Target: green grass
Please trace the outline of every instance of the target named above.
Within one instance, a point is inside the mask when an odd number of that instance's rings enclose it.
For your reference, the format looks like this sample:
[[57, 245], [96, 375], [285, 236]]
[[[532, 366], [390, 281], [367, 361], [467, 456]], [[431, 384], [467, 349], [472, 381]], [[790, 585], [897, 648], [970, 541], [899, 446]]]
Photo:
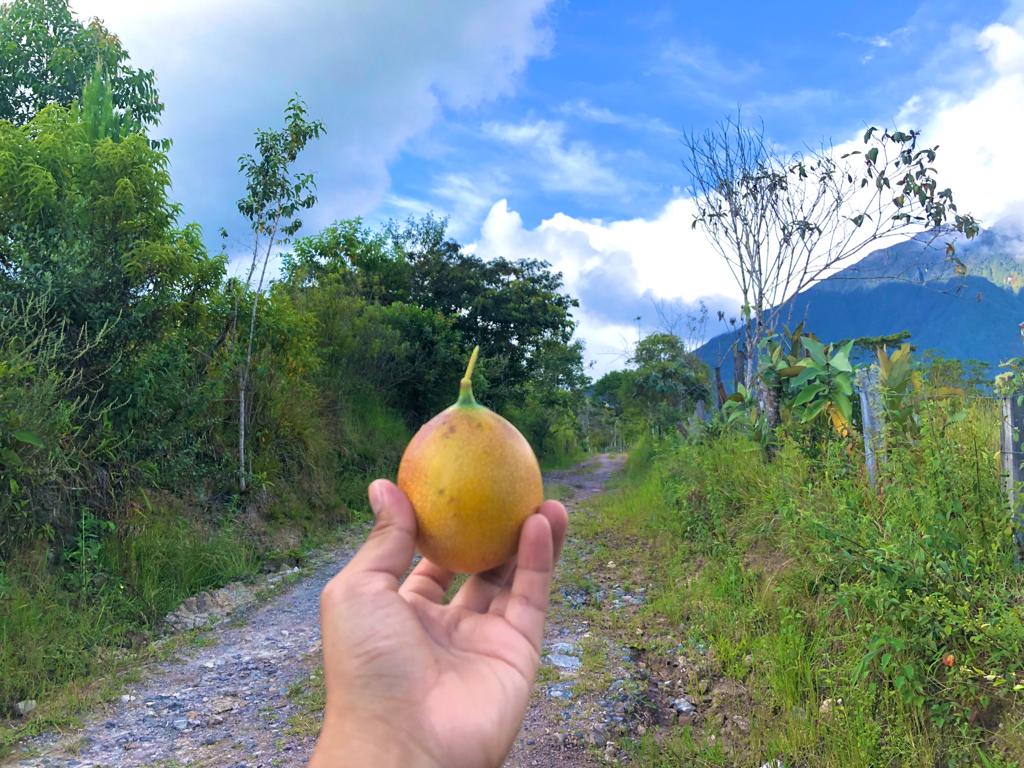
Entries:
[[[235, 523], [203, 524], [185, 516], [183, 510], [156, 504], [137, 509], [116, 532], [80, 542], [78, 555], [85, 560], [57, 570], [50, 564], [46, 549], [40, 547], [4, 564], [0, 583], [0, 701], [13, 702], [32, 697], [40, 706], [28, 719], [0, 723], [0, 756], [24, 737], [77, 724], [81, 715], [96, 703], [114, 698], [134, 679], [141, 664], [173, 655], [180, 647], [205, 643], [203, 633], [188, 633], [153, 643], [155, 623], [190, 595], [257, 574], [267, 554], [258, 541]], [[336, 537], [325, 530], [304, 537], [295, 556]]]
[[316, 665], [311, 673], [307, 678], [292, 685], [287, 693], [288, 698], [295, 707], [295, 711], [288, 718], [288, 733], [295, 736], [317, 736], [320, 730], [326, 699], [326, 691], [324, 686], [322, 665], [318, 656]]
[[[723, 736], [712, 723], [644, 737], [631, 746], [637, 765], [760, 765], [777, 758], [787, 765], [842, 766], [1007, 766], [1024, 764], [1024, 740], [1019, 735], [1024, 711], [1021, 694], [1011, 690], [1024, 670], [1024, 579], [1015, 567], [992, 445], [996, 445], [996, 416], [979, 404], [962, 420], [950, 420], [952, 405], [926, 408], [917, 441], [891, 452], [881, 496], [867, 486], [858, 454], [837, 442], [810, 446], [803, 434], [788, 437], [772, 461], [766, 461], [759, 447], [744, 438], [726, 435], [698, 445], [641, 446], [632, 456], [619, 488], [595, 504], [595, 514], [575, 520], [574, 536], [601, 544], [593, 560], [614, 559], [620, 571], [651, 583], [647, 603], [634, 620], [648, 653], [697, 657], [706, 648], [715, 679], [731, 679], [748, 691], [751, 706], [749, 735]], [[819, 712], [825, 698], [844, 699], [842, 708]], [[955, 660], [951, 668], [941, 662], [951, 652]]]
[[571, 468], [588, 458], [589, 454], [580, 450], [540, 455], [539, 461], [542, 471], [546, 472], [562, 470]]
[[570, 486], [566, 484], [555, 482], [545, 482], [544, 487], [544, 492], [545, 498], [561, 500], [563, 501], [570, 498], [574, 495], [574, 489]]

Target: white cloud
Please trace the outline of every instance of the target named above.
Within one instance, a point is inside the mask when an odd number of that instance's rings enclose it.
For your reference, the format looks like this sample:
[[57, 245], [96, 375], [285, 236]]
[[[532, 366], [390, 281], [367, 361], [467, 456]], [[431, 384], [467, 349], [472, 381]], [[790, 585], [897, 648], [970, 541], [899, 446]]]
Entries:
[[536, 120], [520, 123], [488, 122], [483, 125], [484, 134], [494, 140], [518, 149], [530, 159], [531, 163], [527, 170], [535, 175], [542, 188], [549, 192], [565, 192], [597, 196], [623, 194], [625, 184], [588, 142], [567, 140], [566, 125], [560, 121]]
[[690, 305], [705, 297], [714, 297], [715, 305], [734, 306], [739, 301], [727, 267], [699, 230], [691, 229], [694, 208], [691, 199], [681, 197], [672, 200], [653, 218], [609, 221], [583, 220], [559, 212], [533, 228], [526, 227], [520, 215], [501, 199], [490, 209], [473, 250], [483, 258], [506, 257], [543, 259], [563, 275], [568, 292], [582, 299], [578, 316], [580, 335], [586, 345], [588, 359], [594, 361], [596, 375], [623, 364], [623, 353], [636, 340], [637, 330], [632, 318], [642, 310], [647, 329], [656, 324], [653, 301], [663, 300]]
[[984, 224], [1020, 225], [1019, 215], [1024, 205], [1024, 190], [1020, 182], [1024, 169], [1024, 156], [1020, 143], [1020, 126], [1024, 124], [1024, 11], [1019, 11], [1016, 17], [986, 27], [975, 36], [973, 43], [984, 56], [988, 69], [979, 82], [969, 82], [961, 92], [937, 91], [917, 94], [904, 105], [900, 118], [916, 120], [924, 128], [922, 141], [940, 146], [937, 162], [941, 184], [952, 187], [960, 210], [970, 212], [982, 219]]
[[552, 42], [545, 12], [550, 0], [451, 0], [442, 4], [418, 4], [395, 0], [352, 2], [238, 0], [71, 0], [74, 10], [83, 17], [99, 16], [122, 38], [136, 65], [156, 69], [160, 93], [167, 106], [161, 132], [176, 140], [172, 154], [176, 195], [187, 203], [187, 216], [214, 217], [230, 211], [240, 189], [235, 158], [251, 147], [254, 128], [279, 125], [286, 100], [297, 91], [307, 100], [311, 116], [325, 121], [328, 131], [306, 158], [321, 182], [321, 217], [329, 219], [371, 212], [382, 201], [390, 185], [388, 166], [406, 146], [441, 118], [446, 109], [469, 109], [512, 92], [529, 60], [548, 51]]
[[698, 78], [703, 81], [710, 81], [720, 85], [734, 85], [748, 80], [762, 71], [761, 66], [753, 62], [732, 58], [725, 60], [714, 47], [706, 44], [688, 44], [678, 40], [672, 40], [660, 52], [659, 69], [666, 73], [675, 75], [685, 79]]
[[681, 131], [669, 125], [662, 119], [645, 115], [627, 115], [614, 112], [607, 108], [594, 105], [584, 99], [579, 99], [563, 103], [559, 108], [559, 112], [564, 115], [578, 118], [599, 124], [620, 126], [631, 129], [645, 131], [672, 137], [678, 137], [682, 135]]

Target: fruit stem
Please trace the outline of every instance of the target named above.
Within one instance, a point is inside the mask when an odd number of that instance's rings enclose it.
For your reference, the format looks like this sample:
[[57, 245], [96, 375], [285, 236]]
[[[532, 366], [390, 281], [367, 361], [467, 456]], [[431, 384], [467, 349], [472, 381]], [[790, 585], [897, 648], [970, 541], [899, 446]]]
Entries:
[[457, 405], [467, 406], [472, 405], [477, 405], [472, 390], [472, 376], [479, 352], [479, 346], [475, 346], [473, 350], [464, 376], [460, 382], [460, 393], [457, 401]]

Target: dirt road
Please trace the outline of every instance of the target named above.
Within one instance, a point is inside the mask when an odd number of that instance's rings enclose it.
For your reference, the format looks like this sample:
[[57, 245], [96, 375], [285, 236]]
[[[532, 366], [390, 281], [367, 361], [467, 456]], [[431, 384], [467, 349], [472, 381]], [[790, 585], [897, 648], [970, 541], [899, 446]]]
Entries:
[[[248, 614], [206, 634], [201, 645], [184, 652], [179, 660], [156, 666], [119, 698], [92, 715], [76, 733], [46, 735], [30, 740], [4, 764], [23, 768], [126, 766], [216, 766], [226, 768], [292, 767], [306, 764], [313, 737], [293, 735], [287, 721], [298, 706], [286, 695], [291, 685], [306, 680], [319, 655], [318, 598], [324, 583], [348, 561], [352, 551], [337, 551], [307, 577]], [[572, 613], [586, 601], [560, 580], [555, 586], [555, 601], [546, 636], [545, 666], [521, 734], [507, 765], [515, 768], [546, 765], [577, 766], [593, 765], [594, 754], [607, 745], [601, 734], [628, 715], [621, 701], [605, 696], [608, 707], [580, 708], [586, 698], [574, 689], [587, 625]], [[571, 514], [578, 514], [582, 502], [601, 492], [609, 478], [624, 462], [624, 457], [601, 455], [570, 470], [550, 473], [545, 479], [563, 492]], [[624, 594], [609, 596], [611, 606], [637, 597]], [[570, 535], [565, 555], [582, 544]]]

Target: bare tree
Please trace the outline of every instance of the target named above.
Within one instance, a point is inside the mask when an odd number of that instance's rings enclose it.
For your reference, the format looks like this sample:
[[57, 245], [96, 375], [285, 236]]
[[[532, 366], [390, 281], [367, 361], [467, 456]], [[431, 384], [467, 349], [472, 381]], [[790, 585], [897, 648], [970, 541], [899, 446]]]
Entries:
[[[918, 148], [919, 133], [868, 128], [863, 137], [864, 148], [841, 153], [832, 145], [784, 156], [768, 140], [761, 124], [751, 128], [736, 114], [702, 134], [686, 135], [684, 164], [690, 176], [697, 210], [692, 227], [701, 227], [729, 267], [742, 296], [742, 335], [736, 361], [743, 366], [743, 384], [756, 390], [762, 407], [770, 416], [776, 409], [756, 377], [758, 343], [774, 331], [788, 300], [854, 260], [870, 246], [886, 239], [921, 234], [934, 238], [955, 230], [970, 238], [979, 231], [972, 216], [958, 214], [950, 189], [940, 189], [935, 176], [936, 147]], [[954, 259], [952, 243], [947, 253]]]

